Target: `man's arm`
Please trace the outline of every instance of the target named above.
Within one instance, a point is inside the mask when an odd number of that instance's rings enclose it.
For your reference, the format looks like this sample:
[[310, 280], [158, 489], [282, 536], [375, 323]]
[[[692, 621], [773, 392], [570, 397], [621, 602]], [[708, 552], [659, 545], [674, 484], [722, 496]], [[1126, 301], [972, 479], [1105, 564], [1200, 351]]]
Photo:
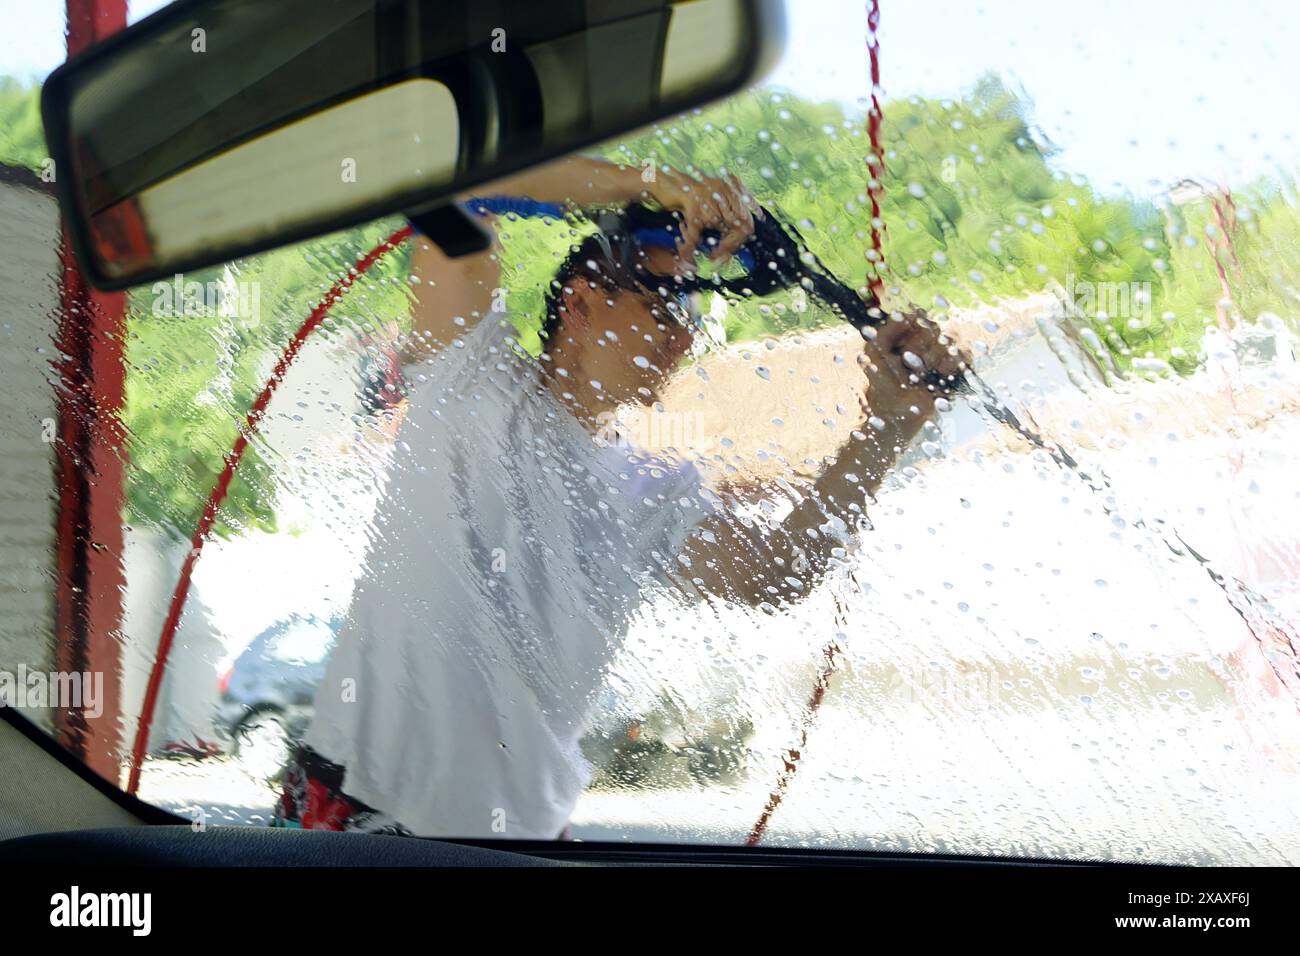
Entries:
[[473, 191], [473, 195], [483, 197], [499, 196], [524, 197], [541, 202], [587, 209], [623, 204], [637, 199], [648, 186], [642, 183], [639, 170], [630, 166], [621, 166], [602, 159], [580, 155], [571, 155], [494, 181]]
[[645, 200], [679, 214], [683, 225], [679, 251], [691, 261], [704, 229], [714, 229], [721, 235], [712, 257], [721, 260], [739, 248], [752, 233], [754, 201], [736, 176], [697, 178], [670, 167], [620, 166], [601, 159], [575, 155], [499, 180], [474, 192], [479, 196], [522, 196], [543, 202], [573, 205], [584, 210]]
[[[698, 180], [674, 169], [656, 170], [653, 179], [645, 180], [639, 167], [617, 165], [603, 159], [574, 155], [492, 182], [473, 190], [473, 197], [507, 196], [588, 209], [648, 200], [680, 213], [683, 221], [683, 245], [693, 250], [699, 234], [706, 228], [716, 229], [722, 236], [715, 254], [719, 258], [737, 248], [752, 231], [748, 196], [724, 180], [705, 177]], [[412, 261], [413, 291], [415, 299], [412, 334], [402, 350], [403, 362], [422, 361], [462, 334], [491, 310], [501, 281], [498, 244], [481, 253], [450, 259], [425, 237], [417, 236]]]
[[779, 525], [766, 527], [759, 521], [741, 521], [734, 515], [713, 514], [698, 526], [682, 553], [688, 563], [686, 574], [699, 590], [745, 604], [780, 603], [801, 599], [834, 561], [847, 557], [844, 537], [853, 533], [867, 498], [874, 495], [909, 444], [933, 414], [941, 393], [921, 382], [928, 368], [947, 375], [956, 373], [966, 359], [929, 323], [914, 317], [888, 322], [865, 350], [861, 360], [869, 376], [863, 420], [851, 433], [827, 467]]

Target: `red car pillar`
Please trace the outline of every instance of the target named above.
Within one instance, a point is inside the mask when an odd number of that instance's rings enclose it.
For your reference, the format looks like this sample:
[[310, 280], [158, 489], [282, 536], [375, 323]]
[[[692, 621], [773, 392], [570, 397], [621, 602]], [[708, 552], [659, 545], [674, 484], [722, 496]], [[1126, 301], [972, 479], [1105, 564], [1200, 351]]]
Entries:
[[[124, 731], [120, 706], [122, 647], [120, 636], [124, 590], [122, 511], [124, 496], [124, 434], [119, 416], [124, 397], [123, 341], [126, 294], [97, 292], [81, 277], [64, 230], [61, 240], [62, 267], [57, 342], [62, 357], [56, 368], [58, 442], [55, 447], [56, 508], [55, 667], [60, 671], [102, 674], [102, 713], [91, 719], [83, 706], [57, 709], [54, 729], [60, 742], [113, 785], [119, 785]], [[127, 0], [67, 0], [67, 50], [70, 57], [127, 25]]]

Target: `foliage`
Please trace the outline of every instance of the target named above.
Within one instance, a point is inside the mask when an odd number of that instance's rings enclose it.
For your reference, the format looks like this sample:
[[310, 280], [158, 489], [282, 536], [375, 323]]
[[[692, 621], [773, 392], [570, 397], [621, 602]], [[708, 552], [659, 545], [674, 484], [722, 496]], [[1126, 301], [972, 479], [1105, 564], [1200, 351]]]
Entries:
[[[160, 300], [168, 282], [136, 288], [129, 297], [125, 423], [128, 430], [128, 512], [132, 518], [190, 537], [249, 411], [286, 346], [317, 302], [355, 261], [398, 225], [388, 220], [183, 276], [184, 283], [225, 283], [254, 290], [259, 308], [229, 315], [209, 300], [188, 310]], [[391, 252], [338, 303], [317, 335], [337, 335], [369, 330], [409, 311], [409, 250]], [[250, 527], [274, 529], [279, 462], [274, 449], [254, 440], [243, 457], [219, 514], [215, 532], [225, 535]]]
[[39, 84], [24, 83], [12, 77], [0, 76], [0, 164], [24, 167], [37, 171], [47, 156], [44, 141], [39, 108]]

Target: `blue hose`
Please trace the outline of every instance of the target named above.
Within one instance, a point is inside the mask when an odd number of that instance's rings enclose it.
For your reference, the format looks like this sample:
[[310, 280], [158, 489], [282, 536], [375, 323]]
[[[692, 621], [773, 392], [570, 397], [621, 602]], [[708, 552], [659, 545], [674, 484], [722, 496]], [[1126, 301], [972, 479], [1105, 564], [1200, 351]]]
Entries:
[[[480, 216], [501, 216], [513, 214], [522, 218], [548, 218], [557, 220], [564, 218], [566, 210], [561, 204], [539, 201], [526, 197], [497, 196], [481, 197], [476, 196], [465, 200], [460, 204], [467, 212]], [[643, 227], [634, 229], [631, 234], [642, 247], [675, 250], [679, 233], [674, 226], [659, 227]], [[755, 262], [752, 251], [743, 247], [735, 255], [736, 260], [746, 272], [752, 272]], [[708, 231], [703, 236], [704, 242], [697, 251], [707, 252], [711, 242], [719, 238], [718, 232]]]

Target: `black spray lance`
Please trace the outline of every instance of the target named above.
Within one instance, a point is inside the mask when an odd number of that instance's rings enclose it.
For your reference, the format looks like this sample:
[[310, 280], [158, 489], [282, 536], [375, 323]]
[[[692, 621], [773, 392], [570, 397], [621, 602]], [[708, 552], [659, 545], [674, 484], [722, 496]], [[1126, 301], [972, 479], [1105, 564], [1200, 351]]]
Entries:
[[[890, 317], [873, 296], [867, 298], [835, 276], [811, 253], [799, 232], [768, 209], [760, 208], [754, 216], [754, 233], [735, 255], [746, 274], [732, 278], [695, 279], [690, 285], [697, 289], [713, 289], [735, 298], [761, 297], [794, 287], [801, 287], [866, 337], [866, 329], [884, 324]], [[1300, 637], [1289, 623], [1281, 618], [1266, 599], [1237, 578], [1223, 575], [1166, 520], [1158, 517], [1149, 521], [1138, 519], [1131, 524], [1156, 536], [1174, 556], [1194, 559], [1222, 592], [1262, 649], [1272, 642], [1289, 651], [1291, 673], [1286, 676], [1268, 653], [1264, 656], [1285, 686], [1300, 681]], [[1023, 422], [971, 368], [958, 375], [944, 376], [932, 369], [921, 380], [940, 393], [967, 394], [984, 413], [1048, 455], [1059, 466], [1074, 475], [1099, 497], [1104, 514], [1118, 515], [1109, 478], [1087, 473], [1069, 452]], [[623, 213], [633, 239], [643, 245], [673, 246], [676, 241], [676, 221], [672, 214], [634, 205]], [[704, 233], [707, 247], [718, 242], [719, 233]], [[1260, 629], [1270, 632], [1274, 641], [1267, 641]]]

